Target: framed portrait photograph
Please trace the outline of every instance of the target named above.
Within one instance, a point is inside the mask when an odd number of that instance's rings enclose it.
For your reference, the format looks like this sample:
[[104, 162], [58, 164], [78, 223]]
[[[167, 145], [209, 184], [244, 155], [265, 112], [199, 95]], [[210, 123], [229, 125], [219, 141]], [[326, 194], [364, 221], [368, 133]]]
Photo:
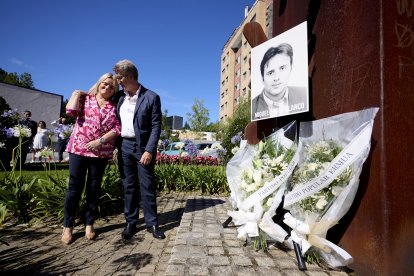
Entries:
[[307, 30], [307, 23], [306, 21], [283, 33], [251, 49], [251, 120], [253, 121], [290, 115], [309, 111], [308, 63]]

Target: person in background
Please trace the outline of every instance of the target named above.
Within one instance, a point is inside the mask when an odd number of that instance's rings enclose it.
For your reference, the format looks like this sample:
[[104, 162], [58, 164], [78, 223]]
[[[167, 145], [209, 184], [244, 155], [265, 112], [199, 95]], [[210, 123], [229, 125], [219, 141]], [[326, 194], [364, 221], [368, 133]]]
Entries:
[[54, 133], [57, 139], [58, 160], [58, 161], [63, 163], [64, 157], [63, 159], [63, 154], [65, 151], [69, 138], [70, 134], [71, 126], [67, 124], [67, 119], [63, 117], [60, 117], [59, 119], [52, 122], [51, 125], [55, 126]]
[[[49, 129], [46, 128], [46, 123], [43, 121], [39, 121], [36, 135], [35, 136], [33, 142], [32, 157], [32, 161], [30, 162], [35, 162], [36, 154], [37, 154], [43, 149], [49, 146], [50, 145], [49, 136]], [[41, 157], [39, 155], [38, 160], [41, 161]]]
[[110, 99], [118, 90], [118, 84], [114, 76], [110, 73], [106, 73], [100, 77], [96, 84], [91, 88], [89, 93], [87, 94], [78, 90], [74, 91], [66, 107], [66, 111], [67, 115], [76, 117], [76, 122], [69, 140], [66, 151], [69, 152], [69, 183], [64, 205], [64, 227], [61, 240], [64, 244], [70, 244], [73, 240], [73, 228], [75, 217], [86, 179], [86, 218], [85, 239], [90, 240], [95, 239], [95, 233], [93, 225], [98, 211], [98, 200], [100, 196], [102, 178], [109, 159], [113, 158], [114, 142], [116, 138], [120, 133], [120, 124], [116, 116], [116, 106]]
[[22, 145], [22, 160], [25, 161], [28, 153], [30, 152], [33, 146], [33, 140], [37, 132], [37, 122], [32, 120], [31, 117], [31, 111], [27, 110], [25, 111], [24, 111], [22, 120], [19, 121], [20, 124], [30, 129], [31, 131], [31, 136], [28, 138], [23, 138]]
[[124, 213], [127, 224], [122, 233], [122, 239], [130, 239], [136, 232], [136, 226], [138, 221], [139, 207], [139, 199], [141, 199], [145, 222], [148, 232], [152, 233], [153, 237], [157, 239], [164, 239], [165, 235], [159, 230], [158, 225], [156, 194], [156, 189], [154, 177], [158, 141], [161, 133], [161, 120], [162, 118], [160, 97], [154, 92], [142, 86], [138, 81], [138, 71], [135, 65], [129, 60], [121, 60], [114, 67], [114, 71], [117, 79], [123, 90], [117, 105], [117, 115], [121, 123], [121, 134], [122, 138], [121, 153], [123, 173], [122, 177], [124, 189]]

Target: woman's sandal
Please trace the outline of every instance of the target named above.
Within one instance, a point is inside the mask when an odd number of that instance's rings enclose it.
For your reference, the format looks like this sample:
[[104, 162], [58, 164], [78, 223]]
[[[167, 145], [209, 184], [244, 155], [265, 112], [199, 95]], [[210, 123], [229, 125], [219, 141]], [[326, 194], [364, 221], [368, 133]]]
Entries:
[[[62, 243], [66, 245], [68, 245], [73, 242], [72, 228], [66, 227], [64, 227], [61, 238]], [[70, 235], [65, 236], [66, 229], [67, 230], [69, 231]]]
[[94, 240], [96, 235], [94, 230], [93, 225], [87, 225], [85, 231], [85, 236], [86, 240]]

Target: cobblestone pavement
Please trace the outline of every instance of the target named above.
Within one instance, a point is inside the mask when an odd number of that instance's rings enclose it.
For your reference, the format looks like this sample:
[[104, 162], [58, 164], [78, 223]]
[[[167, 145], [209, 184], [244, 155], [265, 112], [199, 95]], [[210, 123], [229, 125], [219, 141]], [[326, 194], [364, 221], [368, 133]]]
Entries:
[[96, 241], [85, 241], [83, 225], [75, 227], [75, 241], [67, 246], [61, 245], [60, 238], [62, 229], [61, 225], [7, 226], [0, 230], [0, 239], [10, 245], [0, 244], [0, 275], [169, 275], [303, 275], [348, 275], [344, 272], [330, 270], [314, 265], [307, 265], [308, 270], [304, 272], [298, 270], [294, 253], [281, 250], [273, 247], [266, 253], [254, 251], [250, 246], [244, 246], [242, 242], [236, 239], [236, 228], [222, 228], [222, 224], [227, 218], [227, 210], [230, 206], [226, 198], [215, 196], [204, 196], [179, 193], [161, 194], [158, 198], [158, 208], [160, 228], [167, 235], [165, 240], [154, 239], [146, 230], [142, 220], [138, 227], [139, 232], [129, 241], [121, 240], [121, 233], [125, 225], [123, 214], [98, 220], [95, 224], [97, 236]]

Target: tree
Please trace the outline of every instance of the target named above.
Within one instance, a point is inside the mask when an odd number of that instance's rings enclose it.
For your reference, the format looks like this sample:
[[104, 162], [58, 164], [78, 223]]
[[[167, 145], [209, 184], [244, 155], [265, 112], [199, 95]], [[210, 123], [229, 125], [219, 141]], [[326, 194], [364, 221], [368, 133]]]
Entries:
[[206, 130], [206, 131], [211, 132], [215, 132], [217, 133], [220, 129], [220, 123], [218, 122], [214, 122], [216, 123], [211, 123], [207, 125]]
[[7, 72], [1, 68], [0, 69], [0, 82], [4, 82], [5, 77], [7, 76]]
[[192, 109], [193, 113], [187, 113], [188, 121], [193, 131], [199, 131], [197, 132], [204, 131], [207, 127], [207, 125], [209, 121], [209, 113], [208, 109], [204, 107], [204, 101], [196, 98], [195, 97], [194, 102]]
[[34, 88], [31, 74], [25, 72], [19, 76], [19, 80], [20, 86], [28, 88]]
[[190, 128], [190, 127], [187, 121], [186, 120], [183, 128], [185, 130], [189, 130]]
[[241, 132], [243, 135], [246, 125], [251, 121], [250, 96], [247, 99], [242, 101], [232, 116], [227, 121], [222, 124], [222, 129], [220, 134], [223, 136], [222, 141], [222, 145], [227, 151], [228, 159], [232, 157], [231, 149], [235, 146], [231, 142], [231, 138], [237, 134]]
[[165, 109], [162, 115], [162, 122], [161, 129], [164, 130], [169, 130], [169, 127], [167, 123], [168, 111], [169, 110]]
[[15, 72], [11, 73], [6, 72], [6, 71], [1, 68], [0, 69], [0, 82], [2, 82], [10, 84], [33, 89], [35, 88], [33, 84], [33, 82], [31, 74], [24, 72], [24, 73], [20, 75]]
[[14, 85], [19, 85], [19, 77], [17, 73], [15, 72], [13, 73], [8, 73], [6, 77], [5, 77], [3, 81], [5, 82], [3, 83], [6, 83]]

